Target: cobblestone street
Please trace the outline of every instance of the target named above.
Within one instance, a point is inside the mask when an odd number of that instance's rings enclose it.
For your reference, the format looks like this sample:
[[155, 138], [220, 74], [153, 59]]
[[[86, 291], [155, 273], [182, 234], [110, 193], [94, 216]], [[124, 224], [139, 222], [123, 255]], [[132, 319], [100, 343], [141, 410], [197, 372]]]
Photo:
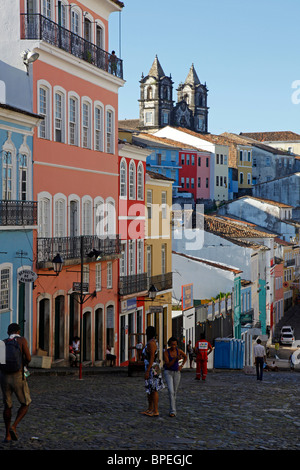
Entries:
[[[178, 414], [176, 418], [169, 418], [168, 413], [168, 393], [166, 388], [161, 392], [159, 406], [160, 416], [156, 418], [145, 417], [139, 413], [146, 408], [146, 396], [143, 386], [143, 377], [127, 377], [126, 371], [110, 373], [85, 374], [83, 368], [83, 379], [79, 380], [77, 375], [31, 375], [29, 380], [32, 402], [27, 415], [19, 426], [19, 440], [8, 444], [0, 443], [0, 449], [15, 450], [165, 450], [173, 451], [202, 450], [259, 450], [263, 449], [278, 450], [300, 450], [300, 407], [299, 396], [300, 374], [292, 371], [265, 372], [263, 382], [258, 382], [255, 376], [246, 375], [243, 371], [233, 371], [221, 370], [210, 372], [206, 383], [195, 381], [195, 371], [185, 370], [182, 374], [180, 388], [177, 400]], [[1, 420], [0, 431], [4, 438], [4, 424]], [[15, 401], [13, 412], [14, 417], [18, 406]]]

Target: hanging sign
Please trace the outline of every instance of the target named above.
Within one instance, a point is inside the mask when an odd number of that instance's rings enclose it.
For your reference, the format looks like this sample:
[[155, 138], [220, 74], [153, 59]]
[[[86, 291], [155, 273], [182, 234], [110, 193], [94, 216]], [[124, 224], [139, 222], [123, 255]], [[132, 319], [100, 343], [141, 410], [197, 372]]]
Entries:
[[27, 269], [23, 269], [17, 273], [17, 277], [20, 282], [27, 283], [35, 282], [38, 276], [37, 273], [36, 273], [31, 270]]

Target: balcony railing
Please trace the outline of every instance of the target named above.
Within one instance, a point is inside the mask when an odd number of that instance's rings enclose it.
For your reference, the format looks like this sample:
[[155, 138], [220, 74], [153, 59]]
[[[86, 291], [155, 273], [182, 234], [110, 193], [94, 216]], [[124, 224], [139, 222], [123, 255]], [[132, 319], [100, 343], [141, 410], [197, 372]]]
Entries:
[[90, 63], [103, 70], [120, 78], [123, 78], [123, 61], [115, 56], [107, 52], [76, 34], [59, 25], [48, 18], [40, 14], [21, 14], [21, 39], [34, 40], [42, 40], [67, 52], [85, 61]]
[[[37, 267], [41, 268], [45, 266], [46, 263], [51, 263], [55, 255], [59, 253], [63, 260], [73, 260], [81, 258], [81, 239], [80, 235], [75, 237], [65, 237], [43, 238], [37, 238]], [[94, 249], [100, 252], [100, 259], [107, 257], [120, 254], [120, 244], [119, 235], [114, 238], [100, 238], [96, 236], [83, 235], [82, 239], [83, 243], [82, 246], [84, 261], [95, 261], [95, 257], [90, 259], [87, 255]]]
[[153, 284], [157, 289], [159, 291], [160, 291], [172, 288], [172, 272], [169, 273], [161, 274], [160, 275], [152, 276], [148, 279], [149, 287], [150, 288]]
[[125, 295], [136, 294], [144, 291], [148, 291], [153, 284], [156, 287], [157, 291], [160, 291], [172, 288], [172, 272], [155, 276], [147, 277], [147, 273], [136, 274], [136, 275], [121, 276], [119, 280], [119, 293], [121, 296]]
[[121, 296], [126, 295], [128, 295], [141, 292], [148, 290], [147, 274], [145, 273], [141, 273], [141, 274], [122, 276], [119, 279], [119, 293]]
[[37, 201], [5, 200], [0, 200], [0, 226], [33, 226], [37, 224]]

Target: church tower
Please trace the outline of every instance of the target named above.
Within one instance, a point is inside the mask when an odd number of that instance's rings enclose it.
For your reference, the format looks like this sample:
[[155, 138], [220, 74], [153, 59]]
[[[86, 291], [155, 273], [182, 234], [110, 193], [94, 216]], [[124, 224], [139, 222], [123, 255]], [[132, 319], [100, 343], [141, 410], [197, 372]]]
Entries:
[[173, 94], [173, 82], [171, 78], [166, 76], [161, 66], [157, 56], [156, 56], [150, 70], [148, 75], [144, 78], [143, 74], [140, 83], [140, 95], [139, 106], [140, 110], [139, 123], [139, 129], [143, 129], [147, 132], [155, 132], [161, 128], [171, 124], [171, 118], [173, 107], [172, 92]]
[[185, 127], [197, 132], [204, 133], [208, 133], [208, 116], [207, 97], [208, 91], [206, 84], [202, 85], [194, 68], [193, 63], [186, 78], [185, 82], [180, 84], [177, 90], [177, 95], [178, 101], [173, 112], [173, 125], [176, 127]]

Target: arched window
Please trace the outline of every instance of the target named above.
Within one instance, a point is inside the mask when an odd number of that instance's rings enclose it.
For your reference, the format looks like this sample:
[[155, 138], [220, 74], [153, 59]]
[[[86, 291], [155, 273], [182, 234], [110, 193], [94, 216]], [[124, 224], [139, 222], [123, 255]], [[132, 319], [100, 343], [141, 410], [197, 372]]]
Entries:
[[102, 105], [98, 104], [95, 105], [94, 122], [94, 146], [95, 150], [102, 151], [103, 151], [104, 147], [103, 142], [103, 109]]
[[56, 142], [65, 142], [65, 95], [63, 91], [58, 90], [54, 90], [54, 138]]
[[40, 85], [38, 93], [38, 112], [43, 118], [39, 126], [39, 130], [38, 135], [40, 138], [47, 139], [51, 139], [51, 109], [50, 88], [45, 85]]
[[79, 114], [78, 116], [79, 101], [77, 97], [73, 95], [69, 97], [69, 144], [78, 146], [79, 144]]
[[120, 165], [120, 197], [122, 197], [126, 198], [127, 196], [127, 169], [126, 162], [123, 158]]
[[92, 205], [91, 200], [87, 199], [86, 198], [83, 202], [83, 219], [82, 223], [83, 229], [83, 235], [91, 235], [92, 233]]
[[144, 174], [143, 165], [140, 161], [138, 165], [137, 176], [137, 198], [140, 200], [144, 200]]
[[49, 198], [43, 197], [38, 202], [38, 236], [42, 238], [47, 238], [51, 237], [51, 203]]
[[82, 105], [82, 146], [85, 148], [91, 148], [91, 105], [88, 101], [84, 101]]
[[131, 160], [129, 167], [129, 199], [135, 199], [136, 197], [136, 182], [135, 167], [135, 163], [132, 161]]
[[2, 158], [0, 158], [0, 168], [2, 176], [2, 200], [15, 200], [16, 198], [17, 189], [16, 182], [17, 178], [16, 173], [16, 149], [14, 144], [12, 140], [11, 141], [12, 132], [8, 130], [8, 137], [3, 145], [1, 153]]
[[65, 227], [66, 219], [66, 204], [65, 199], [61, 197], [57, 197], [54, 203], [54, 237], [62, 237], [66, 236], [66, 225]]
[[106, 149], [107, 153], [113, 154], [114, 152], [114, 111], [111, 109], [107, 109], [106, 114]]
[[107, 214], [106, 221], [107, 222], [106, 227], [106, 232], [107, 236], [112, 237], [116, 236], [116, 221], [115, 204], [114, 200], [112, 198], [108, 198], [106, 201], [106, 210]]

